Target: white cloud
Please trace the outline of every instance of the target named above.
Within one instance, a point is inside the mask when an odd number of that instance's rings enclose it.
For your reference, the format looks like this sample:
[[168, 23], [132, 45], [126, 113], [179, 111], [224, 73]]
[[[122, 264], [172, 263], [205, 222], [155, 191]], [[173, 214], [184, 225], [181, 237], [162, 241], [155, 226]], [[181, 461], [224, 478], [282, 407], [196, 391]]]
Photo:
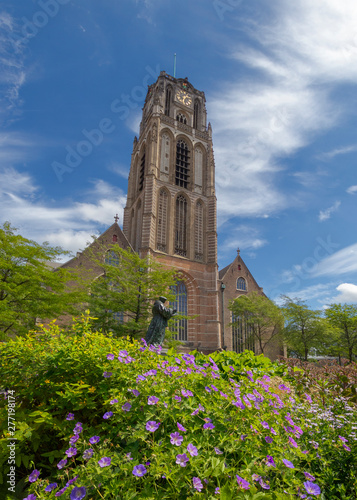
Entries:
[[[331, 294], [331, 282], [326, 284], [318, 284], [309, 286], [305, 288], [295, 290], [289, 294], [288, 290], [285, 295], [290, 297], [293, 300], [298, 299], [304, 301], [308, 301], [312, 300], [317, 299], [321, 302], [321, 301], [325, 302], [326, 298]], [[281, 306], [285, 300], [281, 296], [273, 297], [273, 299], [277, 304]]]
[[[325, 0], [288, 2], [281, 0], [271, 4], [275, 14], [265, 23], [256, 21], [250, 33], [257, 46], [256, 50], [250, 50], [243, 44], [230, 50], [229, 56], [257, 72], [244, 81], [239, 72], [239, 80], [222, 85], [219, 93], [210, 98], [210, 114], [212, 118], [217, 168], [216, 175], [219, 210], [222, 217], [240, 216], [259, 216], [273, 213], [296, 202], [292, 197], [288, 199], [275, 183], [276, 173], [282, 169], [281, 158], [291, 155], [314, 140], [316, 135], [336, 125], [343, 115], [341, 106], [335, 107], [330, 92], [335, 84], [348, 82], [355, 84], [357, 77], [357, 9], [354, 1]], [[340, 150], [333, 154], [342, 154], [347, 151]]]
[[354, 186], [351, 186], [345, 191], [349, 194], [355, 194], [357, 191], [357, 185], [352, 185]]
[[345, 248], [325, 258], [315, 265], [312, 271], [312, 276], [316, 277], [319, 276], [339, 276], [344, 274], [357, 272], [357, 243]]
[[113, 187], [101, 180], [93, 180], [94, 188], [83, 195], [91, 201], [66, 203], [61, 206], [57, 206], [42, 197], [40, 191], [29, 174], [25, 173], [21, 174], [14, 169], [0, 175], [0, 214], [11, 214], [10, 222], [13, 226], [19, 228], [19, 233], [26, 237], [41, 243], [47, 241], [52, 245], [60, 245], [74, 253], [85, 246], [86, 241], [91, 241], [91, 235], [98, 233], [98, 228], [104, 229], [110, 226], [114, 221], [114, 215], [118, 212], [121, 223], [123, 219], [123, 211], [126, 201], [126, 197], [120, 189]]
[[338, 148], [333, 150], [329, 152], [323, 153], [317, 156], [318, 159], [323, 160], [329, 160], [334, 158], [337, 156], [351, 153], [357, 151], [357, 145], [352, 145], [354, 146], [349, 146], [342, 148]]
[[332, 214], [333, 213], [337, 211], [341, 204], [341, 202], [340, 201], [336, 201], [332, 206], [325, 210], [321, 210], [319, 213], [319, 221], [324, 221], [330, 219], [330, 218]]
[[26, 80], [26, 73], [24, 67], [24, 55], [23, 48], [15, 41], [18, 27], [10, 14], [4, 11], [0, 12], [0, 83], [4, 86], [4, 90], [0, 99], [0, 117], [4, 120], [8, 112], [18, 109], [21, 104], [20, 95], [20, 90]]
[[339, 293], [339, 295], [338, 295], [331, 300], [331, 303], [357, 303], [357, 286], [353, 284], [349, 283], [345, 283], [341, 284], [336, 288]]

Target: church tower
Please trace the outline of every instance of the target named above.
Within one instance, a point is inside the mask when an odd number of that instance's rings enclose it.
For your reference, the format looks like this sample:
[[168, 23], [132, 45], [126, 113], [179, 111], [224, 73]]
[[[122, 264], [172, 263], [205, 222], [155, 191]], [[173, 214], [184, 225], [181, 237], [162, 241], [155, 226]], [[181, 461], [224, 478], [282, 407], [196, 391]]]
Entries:
[[178, 337], [190, 349], [198, 348], [207, 352], [215, 350], [221, 345], [219, 314], [216, 215], [215, 174], [211, 126], [207, 122], [204, 93], [194, 88], [186, 79], [174, 78], [163, 71], [155, 83], [149, 86], [143, 110], [139, 139], [135, 136], [128, 185], [127, 203], [124, 212], [123, 230], [131, 245], [142, 256], [149, 255], [166, 266], [180, 270], [177, 287], [177, 309], [196, 318], [179, 324]]

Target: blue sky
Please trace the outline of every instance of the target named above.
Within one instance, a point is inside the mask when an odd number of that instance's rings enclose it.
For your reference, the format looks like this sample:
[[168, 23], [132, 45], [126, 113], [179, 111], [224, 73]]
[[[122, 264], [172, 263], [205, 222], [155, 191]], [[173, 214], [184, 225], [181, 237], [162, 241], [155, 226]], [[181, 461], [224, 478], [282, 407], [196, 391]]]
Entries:
[[[221, 269], [235, 258], [237, 246], [245, 262], [268, 296], [276, 301], [281, 294], [302, 298], [313, 308], [321, 308], [332, 302], [357, 303], [356, 163], [357, 143], [357, 7], [354, 0], [303, 0], [270, 2], [239, 0], [100, 0], [3, 0], [0, 11], [0, 221], [9, 220], [26, 237], [75, 251], [84, 248], [92, 234], [99, 234], [112, 224], [116, 212], [122, 220], [133, 139], [137, 132], [147, 84], [153, 83], [161, 70], [173, 74], [173, 55], [177, 52], [177, 77], [188, 77], [191, 83], [206, 94], [208, 117], [212, 125], [215, 154], [218, 209], [219, 264]], [[88, 134], [100, 127], [103, 131], [90, 151], [82, 144]], [[67, 154], [72, 162], [71, 168], [63, 172]], [[81, 156], [74, 157], [72, 151], [81, 150]]]

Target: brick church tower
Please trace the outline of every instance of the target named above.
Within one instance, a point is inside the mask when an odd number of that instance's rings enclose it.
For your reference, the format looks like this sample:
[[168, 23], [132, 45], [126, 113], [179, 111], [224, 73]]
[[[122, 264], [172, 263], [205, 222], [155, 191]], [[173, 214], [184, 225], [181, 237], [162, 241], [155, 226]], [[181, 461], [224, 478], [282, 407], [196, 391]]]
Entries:
[[176, 288], [177, 309], [196, 318], [179, 322], [178, 337], [189, 349], [196, 348], [208, 352], [215, 350], [221, 345], [220, 336], [216, 217], [215, 172], [211, 127], [207, 122], [204, 93], [194, 88], [186, 79], [174, 78], [162, 71], [155, 83], [149, 86], [143, 110], [139, 139], [135, 136], [128, 185], [127, 203], [124, 212], [123, 231], [131, 245], [142, 256], [149, 255], [166, 266], [178, 269], [181, 273]]

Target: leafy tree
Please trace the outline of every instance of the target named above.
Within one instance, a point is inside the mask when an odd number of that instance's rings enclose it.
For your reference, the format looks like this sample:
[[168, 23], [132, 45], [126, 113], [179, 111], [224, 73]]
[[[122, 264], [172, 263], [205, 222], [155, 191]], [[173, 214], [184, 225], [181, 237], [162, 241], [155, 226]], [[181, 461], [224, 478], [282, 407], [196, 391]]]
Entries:
[[347, 352], [350, 362], [352, 362], [354, 356], [357, 352], [357, 306], [344, 304], [332, 304], [325, 310], [325, 314], [328, 321], [337, 331], [340, 349]]
[[299, 358], [307, 361], [308, 355], [311, 348], [319, 348], [326, 340], [326, 323], [322, 320], [320, 311], [310, 310], [303, 300], [297, 299], [292, 300], [290, 297], [285, 297], [285, 302], [282, 309], [286, 322], [284, 330], [284, 334], [285, 340], [290, 350], [297, 354]]
[[10, 222], [5, 222], [0, 229], [0, 337], [4, 340], [8, 335], [23, 334], [36, 327], [36, 322], [39, 318], [42, 321], [56, 318], [65, 313], [74, 314], [78, 312], [77, 304], [82, 302], [81, 288], [69, 290], [65, 283], [78, 279], [75, 273], [60, 268], [55, 270], [51, 266], [51, 262], [68, 253], [59, 247], [52, 247], [45, 243], [41, 245], [16, 233], [18, 229], [11, 227]]
[[[92, 284], [89, 300], [89, 307], [91, 315], [95, 317], [94, 327], [106, 333], [111, 331], [117, 335], [129, 335], [135, 338], [144, 337], [152, 317], [152, 307], [155, 300], [160, 296], [164, 296], [171, 300], [176, 299], [170, 290], [177, 282], [177, 272], [166, 268], [149, 258], [140, 258], [138, 254], [121, 248], [117, 245], [112, 245], [106, 253], [106, 258], [94, 259], [95, 265], [100, 265], [103, 270], [103, 275], [95, 280]], [[169, 328], [165, 334], [170, 337]], [[176, 320], [182, 316], [175, 316]]]
[[260, 353], [263, 353], [267, 345], [273, 341], [281, 338], [281, 330], [284, 325], [284, 319], [279, 307], [277, 306], [269, 299], [265, 295], [261, 295], [256, 292], [253, 292], [239, 297], [230, 302], [229, 309], [233, 312], [234, 316], [244, 321], [250, 331], [251, 339], [246, 339], [247, 341], [251, 340], [259, 344]]

